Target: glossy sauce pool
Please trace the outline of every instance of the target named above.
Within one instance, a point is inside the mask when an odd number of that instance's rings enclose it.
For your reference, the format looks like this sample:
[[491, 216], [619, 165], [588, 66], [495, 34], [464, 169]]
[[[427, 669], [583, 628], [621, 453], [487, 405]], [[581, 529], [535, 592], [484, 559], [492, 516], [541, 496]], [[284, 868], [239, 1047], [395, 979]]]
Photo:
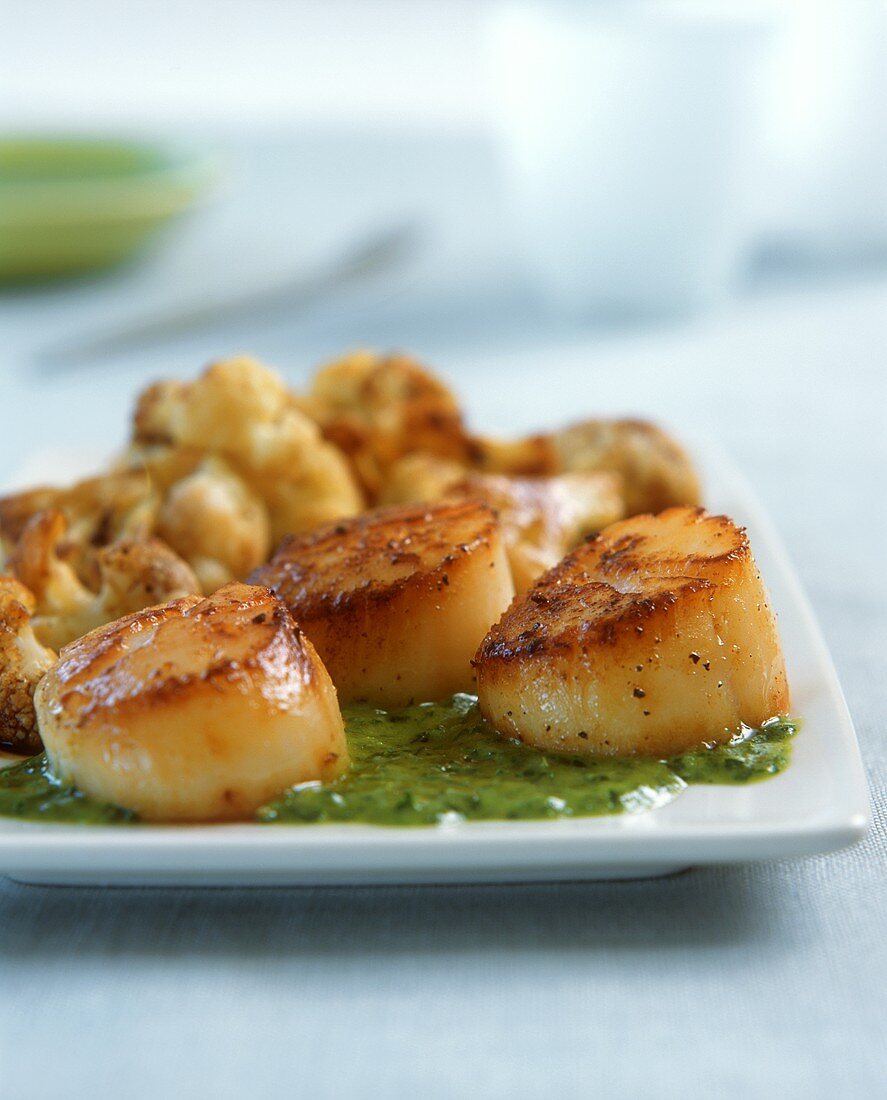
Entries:
[[[258, 811], [258, 822], [282, 824], [349, 822], [394, 826], [432, 825], [443, 821], [512, 819], [523, 820], [638, 812], [666, 804], [692, 784], [745, 784], [771, 777], [787, 768], [797, 722], [773, 718], [759, 730], [749, 730], [729, 745], [703, 749], [666, 759], [562, 756], [538, 751], [502, 738], [481, 719], [474, 696], [456, 695], [450, 702], [420, 705], [389, 713], [366, 706], [349, 706], [344, 712], [353, 767], [331, 784], [310, 783], [291, 789]], [[101, 824], [138, 822], [133, 812], [87, 799], [80, 791], [53, 778], [42, 755], [0, 771], [0, 814], [33, 820]]]

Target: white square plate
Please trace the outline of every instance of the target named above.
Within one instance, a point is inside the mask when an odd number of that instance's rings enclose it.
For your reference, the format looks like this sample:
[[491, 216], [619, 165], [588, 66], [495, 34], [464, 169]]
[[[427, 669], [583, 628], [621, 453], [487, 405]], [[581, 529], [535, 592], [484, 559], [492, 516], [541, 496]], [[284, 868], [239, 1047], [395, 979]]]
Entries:
[[856, 738], [836, 674], [808, 604], [779, 539], [744, 480], [721, 454], [705, 452], [698, 457], [706, 478], [708, 506], [748, 526], [754, 551], [778, 614], [793, 699], [793, 713], [803, 719], [788, 770], [777, 777], [749, 786], [692, 786], [663, 808], [641, 814], [554, 821], [471, 823], [431, 827], [391, 828], [356, 825], [261, 826], [255, 825], [99, 827], [40, 824], [0, 818], [0, 871], [24, 882], [63, 884], [217, 885], [437, 883], [606, 879], [664, 874], [698, 864], [794, 857], [830, 851], [854, 843], [866, 830], [869, 800]]

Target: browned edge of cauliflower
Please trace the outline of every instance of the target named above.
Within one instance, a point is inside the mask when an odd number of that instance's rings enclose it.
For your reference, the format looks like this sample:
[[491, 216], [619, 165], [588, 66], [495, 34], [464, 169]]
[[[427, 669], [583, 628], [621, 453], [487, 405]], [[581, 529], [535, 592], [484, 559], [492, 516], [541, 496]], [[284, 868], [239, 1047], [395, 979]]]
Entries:
[[45, 672], [56, 662], [56, 653], [41, 644], [36, 637], [31, 622], [35, 604], [33, 594], [13, 576], [0, 575], [0, 747], [21, 753], [32, 754], [39, 752], [42, 748], [33, 701], [34, 690]]
[[26, 526], [7, 564], [8, 570], [33, 594], [32, 627], [39, 642], [57, 649], [101, 625], [134, 611], [199, 591], [199, 584], [192, 569], [159, 539], [123, 539], [97, 552], [98, 591], [87, 589], [60, 550], [64, 545], [66, 522], [61, 512], [49, 510], [36, 515]]

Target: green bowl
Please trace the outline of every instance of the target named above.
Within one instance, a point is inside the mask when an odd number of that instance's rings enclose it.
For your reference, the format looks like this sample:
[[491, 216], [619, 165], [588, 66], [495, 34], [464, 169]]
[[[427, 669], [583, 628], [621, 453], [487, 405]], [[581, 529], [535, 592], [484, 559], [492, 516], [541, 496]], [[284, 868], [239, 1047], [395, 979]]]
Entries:
[[0, 280], [15, 281], [70, 275], [101, 269], [131, 257], [148, 245], [162, 228], [193, 205], [206, 190], [214, 175], [212, 160], [207, 155], [145, 142], [91, 138], [13, 137], [0, 140]]

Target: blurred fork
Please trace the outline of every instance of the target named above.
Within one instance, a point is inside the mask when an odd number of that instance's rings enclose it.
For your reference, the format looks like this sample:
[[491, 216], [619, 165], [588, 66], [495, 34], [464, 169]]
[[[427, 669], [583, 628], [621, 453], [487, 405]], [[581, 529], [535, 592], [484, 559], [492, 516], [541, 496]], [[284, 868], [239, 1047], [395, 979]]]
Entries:
[[413, 253], [419, 236], [417, 224], [403, 221], [375, 233], [323, 264], [266, 288], [195, 301], [187, 305], [134, 318], [106, 331], [85, 335], [42, 349], [35, 357], [36, 364], [43, 373], [52, 374], [87, 365], [131, 349], [150, 345], [221, 322], [225, 323], [251, 316], [304, 309], [339, 289], [396, 266]]

